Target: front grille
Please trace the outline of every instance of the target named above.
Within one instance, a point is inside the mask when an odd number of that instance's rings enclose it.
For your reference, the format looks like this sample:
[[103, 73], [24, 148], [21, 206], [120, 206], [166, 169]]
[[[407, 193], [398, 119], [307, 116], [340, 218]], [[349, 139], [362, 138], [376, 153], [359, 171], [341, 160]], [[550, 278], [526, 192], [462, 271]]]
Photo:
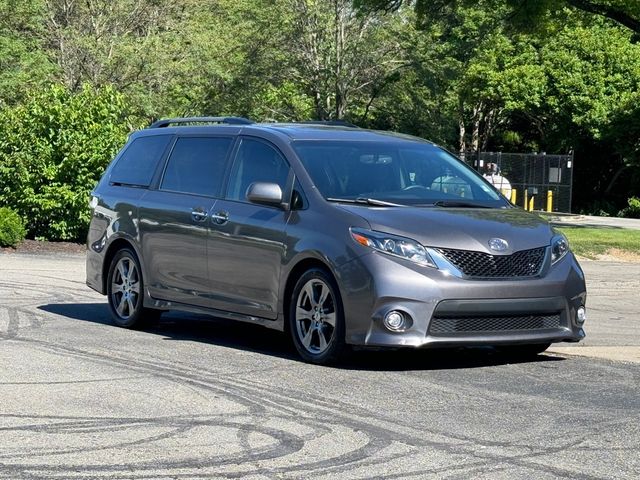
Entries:
[[542, 267], [545, 255], [546, 247], [520, 251], [508, 255], [493, 255], [482, 252], [451, 249], [437, 249], [442, 255], [465, 275], [469, 277], [482, 278], [499, 278], [530, 277], [538, 275]]
[[508, 316], [475, 316], [453, 317], [433, 317], [429, 327], [429, 333], [434, 336], [440, 336], [453, 335], [463, 333], [488, 333], [509, 332], [522, 330], [527, 331], [535, 330], [556, 329], [560, 327], [561, 319], [560, 313], [553, 314], [520, 315]]

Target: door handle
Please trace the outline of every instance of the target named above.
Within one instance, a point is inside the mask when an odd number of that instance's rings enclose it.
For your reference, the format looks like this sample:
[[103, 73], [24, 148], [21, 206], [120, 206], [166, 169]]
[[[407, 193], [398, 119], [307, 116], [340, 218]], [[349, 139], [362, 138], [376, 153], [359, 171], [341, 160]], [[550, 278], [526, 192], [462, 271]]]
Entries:
[[223, 211], [219, 211], [211, 215], [211, 218], [215, 224], [219, 225], [223, 225], [228, 222], [229, 218], [229, 216], [228, 212]]
[[206, 220], [208, 216], [207, 212], [202, 209], [193, 209], [191, 213], [192, 219], [197, 222], [202, 222]]

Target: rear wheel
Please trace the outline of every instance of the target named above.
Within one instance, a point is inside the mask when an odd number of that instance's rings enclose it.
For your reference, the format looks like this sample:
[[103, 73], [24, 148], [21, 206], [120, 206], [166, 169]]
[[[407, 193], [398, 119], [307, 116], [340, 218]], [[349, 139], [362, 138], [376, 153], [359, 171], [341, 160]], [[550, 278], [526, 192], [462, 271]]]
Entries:
[[138, 328], [145, 325], [158, 318], [162, 312], [158, 310], [143, 308], [143, 279], [139, 262], [134, 252], [128, 249], [122, 249], [115, 254], [111, 261], [107, 281], [107, 293], [108, 301], [113, 320], [119, 326], [127, 328]]
[[309, 362], [319, 364], [327, 364], [335, 362], [340, 358], [345, 349], [344, 335], [345, 337], [344, 316], [338, 289], [332, 277], [322, 269], [315, 268], [307, 271], [299, 278], [294, 287], [289, 306], [289, 328], [293, 342], [298, 352], [303, 359]]

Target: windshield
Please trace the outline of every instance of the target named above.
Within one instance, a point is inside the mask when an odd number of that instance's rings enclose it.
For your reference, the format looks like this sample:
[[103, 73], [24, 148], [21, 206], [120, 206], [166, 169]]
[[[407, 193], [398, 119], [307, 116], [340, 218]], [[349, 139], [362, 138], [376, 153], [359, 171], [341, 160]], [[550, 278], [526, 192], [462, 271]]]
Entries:
[[503, 207], [509, 204], [482, 177], [464, 163], [440, 148], [427, 143], [324, 141], [295, 141], [293, 146], [315, 185], [326, 199], [335, 201], [346, 200], [369, 199], [396, 203], [404, 205], [423, 205], [471, 207], [475, 206], [494, 207]]

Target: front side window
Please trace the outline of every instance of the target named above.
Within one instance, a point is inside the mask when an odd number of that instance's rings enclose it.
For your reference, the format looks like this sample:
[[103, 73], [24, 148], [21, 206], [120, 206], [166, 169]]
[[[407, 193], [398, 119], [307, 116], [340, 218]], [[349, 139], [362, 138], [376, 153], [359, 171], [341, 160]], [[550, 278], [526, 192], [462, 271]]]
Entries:
[[458, 202], [473, 203], [479, 206], [498, 207], [505, 206], [505, 202], [476, 172], [442, 149], [427, 143], [390, 142], [324, 141], [295, 141], [293, 146], [314, 183], [325, 198], [334, 199], [355, 200], [359, 198], [370, 198], [407, 205], [430, 205], [440, 202]]
[[263, 142], [250, 139], [243, 139], [238, 151], [230, 177], [227, 198], [234, 200], [245, 201], [248, 187], [254, 182], [266, 182], [278, 184], [284, 193], [289, 172], [289, 165], [280, 153], [273, 147]]
[[218, 196], [224, 172], [224, 168], [227, 154], [232, 142], [232, 138], [220, 137], [184, 137], [177, 140], [169, 158], [160, 187], [163, 190], [207, 196]]
[[150, 185], [157, 166], [162, 156], [172, 137], [169, 135], [156, 135], [154, 136], [145, 136], [135, 139], [126, 149], [115, 165], [110, 175], [109, 180], [112, 184], [116, 184], [147, 187]]

